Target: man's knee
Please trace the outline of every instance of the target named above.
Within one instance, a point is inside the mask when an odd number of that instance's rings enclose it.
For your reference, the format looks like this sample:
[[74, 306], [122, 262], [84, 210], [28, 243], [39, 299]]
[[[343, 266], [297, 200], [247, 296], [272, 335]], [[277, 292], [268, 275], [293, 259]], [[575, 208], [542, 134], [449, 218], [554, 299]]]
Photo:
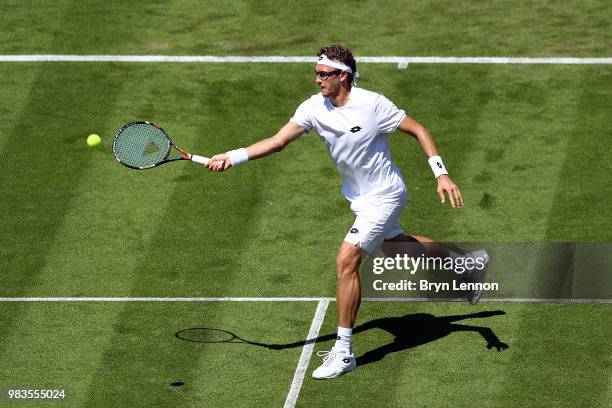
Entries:
[[352, 274], [357, 273], [359, 266], [361, 258], [361, 248], [344, 242], [336, 258], [336, 266], [338, 277]]

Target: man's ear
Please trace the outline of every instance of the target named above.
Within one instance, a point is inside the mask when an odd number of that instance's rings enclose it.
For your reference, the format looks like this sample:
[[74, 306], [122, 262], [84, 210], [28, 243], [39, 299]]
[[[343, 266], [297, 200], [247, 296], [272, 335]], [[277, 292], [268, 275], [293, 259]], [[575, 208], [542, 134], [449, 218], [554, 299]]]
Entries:
[[348, 82], [349, 75], [347, 71], [342, 71], [340, 74], [340, 79], [341, 81], [345, 81], [346, 80]]

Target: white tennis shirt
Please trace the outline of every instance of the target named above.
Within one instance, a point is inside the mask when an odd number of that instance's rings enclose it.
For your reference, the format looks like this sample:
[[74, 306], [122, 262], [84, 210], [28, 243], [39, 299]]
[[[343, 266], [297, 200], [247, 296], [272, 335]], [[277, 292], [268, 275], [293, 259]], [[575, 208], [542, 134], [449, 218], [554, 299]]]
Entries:
[[390, 148], [387, 138], [388, 134], [394, 132], [406, 116], [405, 112], [399, 109], [384, 96], [361, 88], [352, 87], [348, 101], [343, 107], [334, 107], [328, 97], [323, 97], [321, 93], [314, 95], [300, 105], [290, 120], [303, 128], [308, 132], [314, 128], [326, 145], [331, 158], [344, 179], [341, 192], [351, 201], [367, 194], [386, 196], [404, 193], [406, 188], [399, 170], [391, 160]]

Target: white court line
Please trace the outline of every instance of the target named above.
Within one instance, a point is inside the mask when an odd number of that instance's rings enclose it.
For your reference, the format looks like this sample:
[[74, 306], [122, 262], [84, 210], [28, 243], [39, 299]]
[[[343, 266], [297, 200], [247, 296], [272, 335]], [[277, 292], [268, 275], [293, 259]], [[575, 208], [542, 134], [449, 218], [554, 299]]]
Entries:
[[[315, 63], [318, 58], [310, 56], [216, 56], [212, 55], [194, 56], [135, 55], [67, 55], [45, 54], [29, 54], [27, 55], [0, 55], [0, 62], [134, 62], [141, 63], [164, 62], [195, 63]], [[544, 57], [540, 58], [522, 57], [434, 57], [382, 56], [378, 57], [372, 56], [355, 57], [357, 62], [366, 63], [374, 63], [397, 64], [401, 68], [413, 63], [426, 64], [539, 64], [572, 65], [612, 64], [612, 57], [591, 58], [569, 57]]]
[[[518, 303], [612, 303], [612, 299], [600, 298], [573, 298], [569, 299], [553, 298], [480, 298], [479, 303], [497, 302]], [[466, 298], [410, 298], [362, 298], [362, 301], [375, 302], [466, 302]]]
[[291, 408], [295, 407], [304, 378], [314, 347], [317, 338], [325, 316], [327, 308], [329, 304], [329, 300], [325, 299], [321, 299], [318, 304], [308, 335], [306, 342], [302, 350], [298, 364], [294, 374], [292, 383], [284, 405], [285, 408]]
[[[0, 297], [0, 302], [320, 302], [322, 301], [331, 302], [335, 301], [335, 298], [315, 297]], [[495, 302], [522, 303], [612, 303], [612, 299], [602, 298], [586, 298], [566, 299], [544, 298], [481, 298], [480, 303]], [[395, 298], [372, 298], [364, 297], [361, 301], [373, 302], [466, 302], [466, 298], [419, 298], [415, 297]]]
[[0, 297], [0, 302], [318, 302], [324, 300], [333, 300], [333, 298], [290, 297]]

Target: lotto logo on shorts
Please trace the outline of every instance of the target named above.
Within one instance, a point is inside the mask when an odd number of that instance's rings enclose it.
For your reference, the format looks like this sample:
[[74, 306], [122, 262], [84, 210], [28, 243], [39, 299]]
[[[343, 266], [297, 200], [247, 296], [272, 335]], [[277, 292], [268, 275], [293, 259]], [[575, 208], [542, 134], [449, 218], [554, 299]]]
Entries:
[[358, 126], [355, 126], [349, 130], [353, 133], [355, 133], [361, 130], [362, 128]]
[[359, 232], [357, 228], [351, 228], [350, 231], [351, 234], [357, 234]]

